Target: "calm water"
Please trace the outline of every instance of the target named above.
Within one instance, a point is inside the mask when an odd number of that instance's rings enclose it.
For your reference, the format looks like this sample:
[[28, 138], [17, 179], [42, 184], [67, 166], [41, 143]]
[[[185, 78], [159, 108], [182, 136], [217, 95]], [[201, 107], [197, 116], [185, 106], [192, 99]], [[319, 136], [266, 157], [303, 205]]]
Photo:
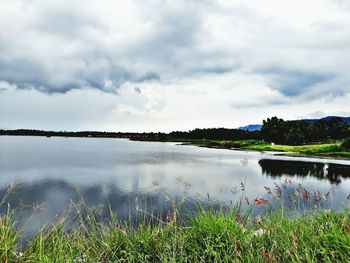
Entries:
[[[168, 205], [171, 201], [180, 199], [204, 201], [209, 199], [218, 202], [234, 202], [241, 198], [241, 181], [245, 186], [245, 190], [248, 200], [253, 200], [257, 197], [267, 197], [264, 186], [273, 188], [276, 183], [280, 183], [286, 178], [290, 178], [296, 187], [300, 182], [310, 193], [317, 190], [323, 193], [330, 191], [332, 193], [327, 205], [337, 209], [347, 205], [347, 197], [350, 192], [350, 161], [341, 161], [310, 158], [301, 158], [281, 157], [255, 152], [247, 152], [178, 145], [174, 143], [144, 142], [135, 142], [124, 139], [16, 137], [2, 136], [0, 140], [0, 194], [3, 195], [10, 184], [16, 182], [16, 188], [7, 201], [13, 207], [21, 207], [21, 220], [26, 220], [29, 229], [33, 229], [45, 223], [53, 220], [68, 207], [71, 201], [75, 202], [83, 197], [87, 205], [91, 207], [109, 203], [114, 211], [122, 218], [135, 212], [137, 208], [146, 208], [153, 211]], [[6, 205], [0, 211], [5, 212]]]

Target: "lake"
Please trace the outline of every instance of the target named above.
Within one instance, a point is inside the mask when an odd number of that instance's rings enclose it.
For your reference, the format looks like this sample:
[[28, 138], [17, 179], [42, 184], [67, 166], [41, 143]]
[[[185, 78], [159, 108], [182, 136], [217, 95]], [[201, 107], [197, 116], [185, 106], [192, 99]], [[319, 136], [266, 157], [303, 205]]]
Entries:
[[281, 189], [292, 191], [300, 184], [310, 193], [310, 200], [315, 190], [324, 194], [330, 192], [329, 197], [324, 207], [340, 209], [348, 205], [347, 197], [350, 192], [350, 161], [310, 158], [302, 158], [279, 156], [257, 152], [214, 149], [171, 143], [130, 141], [126, 139], [44, 137], [31, 137], [1, 136], [0, 141], [0, 195], [4, 195], [9, 185], [15, 183], [15, 188], [1, 208], [1, 212], [5, 214], [8, 203], [19, 211], [17, 219], [22, 222], [26, 222], [26, 229], [28, 233], [48, 222], [52, 222], [73, 203], [83, 199], [87, 207], [105, 209], [109, 206], [122, 220], [139, 212], [167, 211], [173, 203], [182, 201], [190, 207], [195, 202], [222, 204], [235, 203], [245, 197], [243, 201], [253, 203], [256, 198], [266, 198], [271, 199], [264, 187], [274, 188], [284, 182], [287, 177], [289, 186]]

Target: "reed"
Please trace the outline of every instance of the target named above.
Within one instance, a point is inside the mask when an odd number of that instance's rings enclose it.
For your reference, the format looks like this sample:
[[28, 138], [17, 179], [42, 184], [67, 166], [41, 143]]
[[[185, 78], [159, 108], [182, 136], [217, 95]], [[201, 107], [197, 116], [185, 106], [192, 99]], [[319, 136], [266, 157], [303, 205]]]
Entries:
[[[350, 262], [350, 214], [348, 209], [338, 211], [321, 209], [300, 211], [296, 205], [293, 209], [286, 209], [283, 205], [273, 206], [274, 200], [284, 200], [283, 188], [293, 187], [291, 180], [287, 179], [273, 189], [265, 187], [268, 197], [251, 200], [247, 209], [241, 209], [246, 197], [242, 194], [242, 200], [228, 209], [224, 207], [217, 209], [198, 205], [196, 213], [180, 209], [181, 203], [173, 203], [172, 209], [167, 211], [165, 217], [160, 216], [151, 221], [147, 215], [136, 225], [129, 222], [121, 222], [111, 210], [109, 220], [102, 220], [98, 213], [84, 206], [84, 203], [72, 205], [72, 209], [56, 223], [45, 226], [38, 231], [35, 237], [24, 246], [20, 246], [21, 231], [22, 227], [12, 220], [13, 210], [9, 207], [6, 214], [0, 218], [0, 262], [148, 262]], [[295, 200], [311, 202], [326, 202], [329, 194], [316, 192], [312, 195], [303, 187], [298, 185], [291, 194]], [[265, 208], [262, 214], [253, 213], [254, 208]], [[242, 182], [241, 189], [242, 193], [246, 190]], [[145, 215], [146, 211], [140, 209], [140, 213]]]

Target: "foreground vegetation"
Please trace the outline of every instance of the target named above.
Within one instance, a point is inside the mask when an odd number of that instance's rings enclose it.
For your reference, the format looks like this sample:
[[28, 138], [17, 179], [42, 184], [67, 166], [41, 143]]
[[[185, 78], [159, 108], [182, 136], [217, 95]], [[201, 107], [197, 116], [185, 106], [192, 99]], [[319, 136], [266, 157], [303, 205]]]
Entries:
[[35, 238], [29, 242], [25, 248], [18, 247], [18, 240], [20, 236], [20, 231], [16, 225], [12, 223], [10, 216], [2, 217], [0, 223], [0, 262], [350, 262], [350, 222], [349, 211], [338, 212], [332, 211], [309, 212], [292, 219], [291, 215], [280, 211], [272, 212], [260, 218], [252, 218], [244, 216], [235, 211], [228, 213], [209, 211], [201, 211], [197, 216], [189, 216], [182, 225], [177, 224], [175, 215], [167, 216], [167, 221], [156, 224], [143, 224], [136, 228], [119, 224], [116, 219], [100, 223], [92, 215], [83, 220], [72, 231], [66, 232], [64, 221], [40, 230]]
[[[350, 210], [346, 208], [340, 211], [326, 209], [334, 196], [333, 192], [310, 191], [300, 184], [294, 184], [291, 178], [286, 178], [272, 188], [264, 186], [266, 198], [249, 199], [245, 194], [246, 186], [242, 181], [239, 189], [235, 188], [234, 194], [242, 194], [239, 203], [227, 205], [220, 202], [220, 206], [203, 205], [191, 210], [185, 209], [183, 199], [172, 202], [166, 213], [152, 214], [141, 208], [137, 208], [141, 221], [126, 220], [120, 222], [109, 205], [108, 219], [96, 210], [87, 208], [83, 203], [73, 204], [66, 214], [57, 222], [39, 229], [34, 237], [26, 241], [23, 236], [25, 226], [16, 222], [14, 215], [19, 211], [8, 208], [7, 212], [0, 216], [0, 262], [72, 262], [241, 262], [350, 262]], [[9, 194], [14, 189], [13, 185], [0, 202], [0, 208], [4, 205]]]

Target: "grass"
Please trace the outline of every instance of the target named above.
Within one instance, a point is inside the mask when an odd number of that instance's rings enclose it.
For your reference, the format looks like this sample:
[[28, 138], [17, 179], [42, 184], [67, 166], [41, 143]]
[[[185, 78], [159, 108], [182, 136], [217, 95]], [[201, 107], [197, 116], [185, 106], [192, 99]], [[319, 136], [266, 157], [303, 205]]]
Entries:
[[292, 146], [293, 145], [285, 145], [275, 144], [273, 145], [260, 140], [243, 140], [239, 141], [217, 140], [196, 140], [192, 141], [185, 141], [184, 144], [190, 144], [199, 146], [204, 147], [216, 148], [233, 149], [252, 150], [257, 151], [268, 151], [281, 152], [292, 155], [311, 156], [350, 158], [350, 151], [345, 149], [341, 147], [341, 143], [342, 142], [313, 144]]
[[[330, 198], [330, 193], [310, 192], [301, 185], [295, 186], [291, 179], [287, 178], [273, 188], [264, 187], [268, 195], [267, 199], [263, 198], [247, 201], [245, 194], [245, 185], [241, 183], [241, 201], [227, 208], [224, 204], [221, 208], [198, 206], [196, 212], [180, 209], [183, 202], [175, 203], [167, 210], [166, 217], [149, 218], [143, 217], [142, 223], [120, 222], [109, 206], [110, 215], [108, 220], [101, 218], [101, 214], [92, 209], [88, 209], [83, 203], [73, 204], [74, 210], [69, 210], [58, 222], [39, 229], [37, 233], [25, 246], [21, 246], [22, 227], [11, 220], [15, 211], [8, 208], [7, 213], [0, 218], [0, 262], [72, 262], [202, 262], [350, 262], [350, 210], [337, 211], [320, 209]], [[298, 209], [301, 204], [302, 208], [306, 203], [313, 207], [316, 203], [318, 208], [310, 210]], [[288, 210], [285, 200], [290, 200], [294, 206]], [[262, 209], [266, 212], [257, 214], [255, 209]], [[248, 203], [248, 208], [243, 207], [244, 200]], [[147, 212], [140, 209], [141, 215]], [[0, 205], [4, 204], [4, 198]]]
[[259, 143], [261, 144], [250, 145], [242, 148], [248, 149], [264, 151], [272, 151], [289, 152], [310, 153], [325, 153], [339, 151], [340, 147], [340, 143], [317, 144], [301, 145], [298, 146], [282, 145], [277, 144], [273, 145], [265, 143]]
[[333, 211], [309, 212], [303, 214], [294, 219], [282, 210], [269, 213], [261, 218], [244, 217], [235, 210], [229, 213], [217, 212], [210, 210], [202, 210], [199, 214], [188, 217], [182, 225], [176, 224], [173, 219], [154, 225], [142, 224], [136, 228], [125, 226], [119, 223], [115, 218], [105, 222], [100, 222], [92, 216], [81, 222], [71, 232], [65, 231], [65, 224], [61, 222], [44, 228], [38, 232], [37, 236], [22, 250], [16, 245], [20, 232], [11, 221], [9, 216], [1, 219], [0, 236], [0, 262], [172, 262], [350, 262], [350, 215], [348, 211], [338, 212]]
[[[301, 185], [294, 185], [289, 177], [273, 188], [264, 187], [268, 199], [262, 198], [251, 200], [248, 209], [242, 209], [243, 201], [248, 202], [245, 195], [245, 185], [241, 183], [241, 201], [227, 208], [224, 204], [221, 209], [199, 206], [197, 212], [190, 212], [180, 208], [182, 202], [174, 203], [163, 219], [160, 215], [152, 220], [146, 217], [140, 223], [134, 224], [126, 221], [120, 222], [109, 206], [110, 214], [109, 219], [101, 218], [101, 214], [85, 207], [83, 203], [73, 204], [74, 212], [69, 211], [56, 223], [42, 227], [33, 238], [23, 245], [22, 226], [12, 220], [12, 215], [17, 211], [8, 208], [6, 214], [0, 216], [0, 261], [5, 263], [28, 262], [50, 263], [55, 262], [94, 262], [251, 262], [350, 262], [350, 209], [339, 211], [320, 209], [330, 200], [332, 193], [309, 192]], [[8, 192], [0, 202], [0, 206], [5, 204]], [[286, 203], [287, 199], [295, 206], [290, 208]], [[264, 213], [257, 214], [255, 210], [263, 208]], [[304, 207], [308, 209], [310, 204], [311, 210], [299, 209]], [[316, 203], [318, 208], [314, 209]]]
[[196, 141], [192, 144], [196, 144], [200, 146], [216, 146], [222, 148], [235, 148], [252, 150], [263, 151], [268, 151], [289, 152], [309, 154], [326, 153], [341, 152], [342, 148], [340, 147], [341, 143], [326, 143], [318, 144], [300, 145], [296, 146], [288, 145], [272, 144], [257, 140], [252, 140], [230, 141], [225, 141], [204, 140], [200, 141]]
[[[290, 155], [313, 156], [336, 157], [350, 159], [350, 150], [346, 149], [342, 147], [342, 142], [325, 143], [302, 145], [287, 145], [273, 144], [267, 143], [261, 140], [209, 140], [205, 139], [199, 140], [184, 139], [178, 138], [164, 138], [160, 141], [167, 142], [180, 142], [185, 145], [194, 145], [202, 147], [214, 148], [231, 149], [253, 150], [256, 151], [266, 151], [283, 152]], [[146, 138], [145, 141], [159, 141], [159, 139], [155, 138]]]
[[273, 145], [265, 143], [253, 144], [241, 148], [244, 149], [263, 151], [274, 151], [292, 153], [308, 156], [318, 156], [331, 157], [350, 158], [350, 151], [346, 150], [341, 147], [341, 142], [336, 143], [332, 143], [314, 144], [294, 146], [286, 145]]

